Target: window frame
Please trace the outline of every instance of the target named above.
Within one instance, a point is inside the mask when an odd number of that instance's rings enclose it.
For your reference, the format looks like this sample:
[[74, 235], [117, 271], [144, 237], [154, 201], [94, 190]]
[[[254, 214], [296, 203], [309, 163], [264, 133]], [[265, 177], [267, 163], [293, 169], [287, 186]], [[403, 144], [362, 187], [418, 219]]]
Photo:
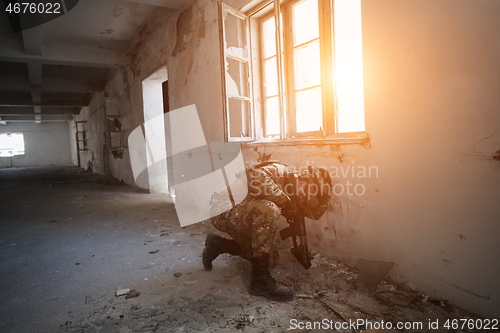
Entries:
[[[293, 35], [292, 26], [294, 21], [292, 11], [293, 6], [300, 4], [304, 0], [288, 0], [280, 3], [281, 7], [279, 11], [281, 15], [280, 19], [284, 28], [280, 34], [282, 38], [282, 47], [283, 59], [281, 69], [277, 64], [279, 76], [280, 69], [284, 77], [283, 82], [284, 90], [289, 93], [284, 96], [285, 104], [284, 109], [285, 111], [286, 131], [281, 131], [283, 134], [281, 139], [300, 138], [315, 138], [328, 136], [332, 136], [335, 132], [335, 112], [331, 112], [334, 108], [333, 71], [332, 73], [333, 55], [333, 41], [332, 37], [333, 23], [333, 10], [331, 0], [317, 0], [318, 4], [318, 29], [319, 35], [316, 39], [307, 41], [299, 45], [293, 45]], [[310, 87], [303, 89], [296, 89], [295, 85], [294, 50], [311, 43], [318, 40], [320, 51], [321, 82], [317, 87], [321, 88], [322, 119], [321, 128], [315, 131], [303, 132], [297, 132], [296, 113], [296, 94], [300, 91], [304, 91], [315, 87]], [[259, 34], [262, 38], [262, 23], [272, 17], [276, 18], [277, 14], [270, 11], [261, 17], [256, 19], [259, 26]], [[266, 119], [266, 115], [265, 105], [261, 109], [263, 119]], [[261, 94], [264, 99], [264, 88], [262, 82], [260, 84]], [[264, 78], [264, 67], [261, 62], [261, 78]], [[258, 45], [259, 50], [263, 50], [263, 45]], [[261, 61], [265, 60], [261, 54]]]
[[[225, 141], [232, 142], [239, 141], [247, 145], [265, 145], [328, 144], [346, 144], [355, 143], [369, 146], [369, 138], [366, 131], [338, 133], [338, 110], [335, 101], [335, 80], [333, 70], [335, 66], [334, 23], [333, 19], [334, 13], [333, 0], [318, 0], [320, 57], [321, 61], [322, 123], [321, 129], [317, 131], [297, 133], [295, 123], [295, 109], [291, 108], [295, 92], [284, 97], [284, 92], [280, 91], [280, 136], [265, 137], [265, 116], [263, 84], [264, 71], [261, 41], [261, 22], [274, 15], [278, 31], [283, 31], [281, 15], [288, 15], [284, 23], [291, 22], [291, 7], [303, 0], [265, 0], [243, 13], [219, 2], [220, 9], [219, 13], [221, 48], [221, 65], [224, 65], [225, 53], [224, 43], [225, 39], [222, 15], [222, 7], [228, 9], [246, 17], [247, 39], [249, 46], [249, 82], [251, 91], [251, 125], [252, 137], [245, 140], [230, 138], [228, 124], [228, 114], [225, 76], [226, 72], [222, 66], [224, 107], [224, 127]], [[291, 29], [285, 29], [286, 34], [276, 32], [276, 40], [277, 48], [276, 57], [278, 62], [278, 51], [283, 47], [281, 61], [284, 65], [277, 64], [278, 70], [278, 82], [278, 86], [281, 91], [286, 84], [286, 90], [290, 92], [294, 84], [292, 79], [283, 77], [282, 67], [286, 71], [293, 72], [293, 43], [290, 43], [292, 36]], [[288, 39], [283, 45], [282, 39]]]
[[[250, 40], [249, 17], [246, 15], [222, 2], [219, 2], [219, 33], [220, 47], [221, 69], [222, 92], [223, 100], [224, 137], [225, 142], [249, 142], [255, 140], [255, 123], [253, 101], [253, 89], [252, 81], [250, 77], [253, 71], [251, 58], [250, 45]], [[229, 96], [227, 89], [227, 73], [226, 68], [228, 68], [227, 58], [232, 58], [235, 60], [240, 61], [243, 59], [236, 59], [229, 55], [225, 46], [226, 40], [226, 33], [224, 17], [225, 12], [228, 15], [233, 15], [240, 19], [244, 20], [245, 26], [245, 32], [246, 46], [248, 54], [247, 64], [248, 70], [248, 99], [244, 98], [249, 104], [249, 114], [248, 121], [250, 125], [249, 132], [250, 135], [245, 137], [231, 137], [231, 121], [229, 103], [230, 98], [239, 99], [235, 96]]]
[[[12, 158], [16, 156], [22, 156], [26, 155], [26, 147], [25, 134], [22, 132], [0, 132], [1, 142], [0, 141], [0, 158]], [[3, 137], [7, 138], [8, 137], [12, 137], [12, 135], [19, 136], [21, 136], [22, 144], [22, 150], [15, 149], [16, 145], [11, 146], [7, 146], [3, 144]], [[1, 154], [2, 151], [7, 151], [8, 154], [4, 156], [2, 155]], [[18, 153], [14, 153], [15, 150]], [[11, 150], [6, 150], [8, 149], [13, 149]]]

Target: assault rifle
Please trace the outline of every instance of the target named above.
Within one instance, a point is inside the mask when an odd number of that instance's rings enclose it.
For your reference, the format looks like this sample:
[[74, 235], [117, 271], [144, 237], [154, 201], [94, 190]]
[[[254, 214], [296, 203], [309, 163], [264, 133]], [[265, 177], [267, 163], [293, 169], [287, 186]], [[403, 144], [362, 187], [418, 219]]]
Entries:
[[[305, 225], [304, 214], [301, 208], [301, 202], [298, 194], [299, 188], [299, 180], [297, 174], [293, 174], [294, 188], [294, 194], [291, 199], [295, 201], [296, 213], [293, 219], [286, 219], [290, 226], [280, 231], [280, 235], [282, 240], [292, 237], [294, 247], [291, 250], [292, 253], [302, 265], [305, 269], [309, 269], [311, 266], [311, 260], [307, 244], [307, 238]], [[300, 243], [296, 242], [298, 237]]]

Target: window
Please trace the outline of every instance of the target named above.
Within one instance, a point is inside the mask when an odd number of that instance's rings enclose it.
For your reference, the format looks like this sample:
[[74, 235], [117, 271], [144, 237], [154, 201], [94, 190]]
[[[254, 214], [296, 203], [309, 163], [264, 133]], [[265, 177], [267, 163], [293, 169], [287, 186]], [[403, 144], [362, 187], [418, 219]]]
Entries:
[[[329, 25], [321, 29], [329, 19], [330, 14], [329, 1], [317, 0], [304, 0], [302, 1], [290, 1], [281, 7], [282, 41], [283, 64], [279, 72], [278, 68], [276, 30], [276, 24], [274, 14], [269, 15], [260, 20], [260, 47], [262, 70], [262, 93], [264, 120], [264, 137], [272, 136], [279, 137], [281, 132], [281, 120], [280, 109], [289, 110], [283, 114], [286, 122], [284, 127], [288, 136], [319, 135], [321, 130], [333, 133], [333, 119], [327, 115], [323, 116], [323, 110], [327, 110], [333, 95], [333, 91], [321, 87], [331, 87], [331, 71], [322, 70], [332, 63], [332, 48]], [[283, 75], [282, 107], [279, 102], [280, 96], [278, 83], [278, 72]]]
[[220, 7], [221, 40], [222, 78], [223, 85], [224, 105], [225, 135], [226, 141], [247, 141], [254, 139], [254, 134], [251, 87], [250, 74], [249, 31], [249, 21], [247, 16], [235, 10], [224, 4], [219, 3]]
[[10, 157], [18, 155], [24, 155], [25, 153], [24, 138], [22, 133], [2, 133], [0, 136], [0, 157]]
[[[356, 7], [357, 0], [335, 0], [335, 9], [342, 9], [342, 14], [335, 13], [335, 24], [341, 14], [357, 15], [358, 19], [349, 18], [344, 26], [345, 19], [339, 18], [340, 33], [334, 32], [334, 3], [330, 0], [268, 0], [252, 8], [244, 14], [220, 3], [221, 41], [221, 55], [223, 70], [224, 115], [227, 141], [280, 140], [323, 140], [339, 137], [339, 133], [364, 132], [364, 112], [362, 84], [360, 5]], [[342, 33], [359, 42], [357, 48], [344, 42], [343, 50], [337, 50], [337, 40], [344, 41]], [[348, 74], [334, 69], [341, 66], [347, 67]], [[345, 89], [333, 89], [341, 83]], [[351, 30], [359, 24], [357, 33]], [[339, 64], [337, 59], [341, 59], [345, 63]], [[347, 95], [355, 96], [350, 101]], [[347, 64], [354, 59], [354, 65]]]

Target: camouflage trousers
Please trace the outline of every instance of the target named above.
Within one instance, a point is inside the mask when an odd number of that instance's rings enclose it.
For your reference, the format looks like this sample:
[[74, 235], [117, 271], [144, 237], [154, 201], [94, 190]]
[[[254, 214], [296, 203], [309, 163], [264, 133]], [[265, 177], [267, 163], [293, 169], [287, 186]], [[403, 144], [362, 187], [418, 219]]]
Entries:
[[218, 215], [211, 218], [212, 223], [217, 230], [227, 233], [233, 239], [240, 244], [242, 252], [240, 256], [245, 259], [260, 257], [268, 252], [272, 256], [274, 251], [273, 241], [278, 225], [277, 221], [281, 213], [280, 208], [273, 202], [266, 200], [244, 200], [233, 208]]

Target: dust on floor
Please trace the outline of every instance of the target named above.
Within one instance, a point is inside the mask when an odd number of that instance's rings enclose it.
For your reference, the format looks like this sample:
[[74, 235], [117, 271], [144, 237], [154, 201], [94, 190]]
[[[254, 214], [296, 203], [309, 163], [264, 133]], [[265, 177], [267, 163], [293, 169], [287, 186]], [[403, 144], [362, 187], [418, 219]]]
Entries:
[[[451, 326], [453, 319], [464, 320], [475, 320], [480, 318], [450, 305], [446, 301], [433, 299], [404, 285], [396, 285], [383, 281], [376, 290], [358, 291], [356, 285], [357, 272], [341, 263], [316, 253], [309, 270], [305, 270], [288, 251], [286, 244], [280, 244], [280, 263], [271, 270], [277, 280], [295, 289], [296, 297], [292, 302], [273, 302], [261, 297], [250, 296], [247, 291], [249, 284], [250, 264], [241, 258], [222, 255], [214, 263], [214, 269], [209, 272], [203, 270], [200, 257], [198, 264], [185, 269], [167, 270], [165, 277], [152, 283], [143, 283], [139, 297], [126, 300], [124, 296], [118, 297], [111, 291], [103, 295], [88, 296], [88, 315], [83, 318], [73, 317], [68, 312], [68, 320], [59, 327], [67, 332], [98, 332], [103, 333], [122, 332], [280, 332], [320, 332], [333, 331], [353, 333], [371, 329], [375, 332], [474, 332], [474, 330], [447, 329], [443, 326], [448, 322]], [[210, 228], [193, 226], [184, 229], [206, 229]], [[399, 322], [403, 329], [396, 329]], [[190, 235], [200, 235], [195, 232]]]
[[[203, 269], [200, 256], [207, 233], [215, 231], [207, 222], [183, 228], [179, 226], [172, 201], [164, 196], [141, 193], [133, 188], [121, 185], [74, 167], [0, 169], [0, 261], [0, 288], [3, 298], [0, 304], [0, 331], [20, 333], [87, 332], [284, 332], [288, 331], [303, 332], [327, 328], [322, 331], [358, 332], [364, 329], [395, 327], [385, 332], [473, 332], [442, 326], [449, 320], [478, 318], [441, 300], [435, 300], [409, 288], [384, 282], [373, 292], [356, 290], [357, 271], [317, 254], [310, 270], [305, 270], [289, 252], [289, 242], [279, 242], [280, 263], [272, 269], [273, 277], [296, 290], [296, 299], [287, 303], [271, 302], [248, 294], [250, 263], [237, 257], [221, 256], [215, 260], [213, 270], [209, 272]], [[119, 289], [134, 289], [140, 293], [137, 297], [114, 296]], [[430, 329], [429, 324], [437, 321], [440, 329]], [[406, 323], [408, 328], [396, 329], [396, 323]], [[353, 327], [352, 322], [366, 324]]]

